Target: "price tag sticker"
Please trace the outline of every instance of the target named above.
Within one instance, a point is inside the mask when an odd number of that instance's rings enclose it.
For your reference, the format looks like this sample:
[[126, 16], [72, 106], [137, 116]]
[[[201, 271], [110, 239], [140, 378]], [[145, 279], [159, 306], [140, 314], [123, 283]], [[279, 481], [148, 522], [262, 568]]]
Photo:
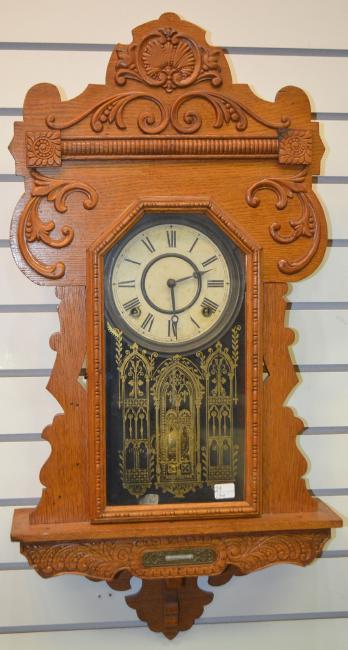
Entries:
[[225, 483], [223, 484], [215, 484], [214, 487], [214, 496], [216, 500], [225, 499], [234, 499], [235, 497], [235, 483]]
[[156, 494], [150, 493], [138, 499], [138, 503], [141, 505], [157, 505], [159, 502], [159, 496]]

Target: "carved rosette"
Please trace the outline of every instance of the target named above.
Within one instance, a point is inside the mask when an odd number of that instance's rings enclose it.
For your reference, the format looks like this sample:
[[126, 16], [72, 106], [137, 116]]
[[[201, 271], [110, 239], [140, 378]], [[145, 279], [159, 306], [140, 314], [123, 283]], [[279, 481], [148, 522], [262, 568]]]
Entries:
[[313, 258], [318, 249], [320, 241], [320, 223], [312, 200], [306, 186], [306, 167], [294, 176], [279, 178], [266, 178], [259, 181], [252, 185], [248, 190], [246, 194], [246, 201], [251, 207], [256, 208], [260, 205], [260, 199], [255, 195], [262, 190], [268, 190], [274, 193], [277, 197], [276, 206], [277, 210], [283, 210], [288, 204], [288, 199], [292, 200], [295, 196], [299, 202], [301, 210], [300, 217], [296, 220], [289, 221], [290, 233], [284, 235], [280, 233], [282, 226], [279, 222], [274, 222], [269, 228], [270, 235], [274, 241], [280, 244], [290, 244], [302, 237], [312, 240], [312, 244], [306, 254], [299, 258], [293, 261], [283, 258], [278, 261], [278, 267], [281, 272], [288, 275], [296, 273], [305, 268]]
[[53, 131], [37, 132], [27, 132], [26, 137], [27, 167], [56, 167], [61, 165], [61, 138], [60, 131], [54, 130]]
[[296, 164], [307, 165], [311, 163], [312, 159], [312, 134], [310, 130], [288, 129], [287, 130], [281, 131], [279, 135], [279, 163], [284, 164]]
[[36, 241], [41, 242], [52, 248], [59, 249], [66, 247], [73, 241], [74, 231], [70, 225], [64, 225], [61, 229], [62, 238], [52, 238], [50, 233], [56, 228], [53, 220], [46, 222], [42, 221], [39, 214], [39, 207], [43, 198], [53, 202], [55, 209], [62, 214], [67, 211], [66, 199], [69, 194], [75, 191], [82, 192], [86, 197], [83, 202], [83, 207], [89, 210], [95, 207], [98, 197], [96, 191], [89, 185], [82, 182], [71, 181], [64, 179], [53, 179], [34, 171], [30, 173], [34, 183], [31, 192], [31, 197], [23, 209], [19, 219], [18, 228], [18, 244], [20, 252], [29, 266], [40, 275], [49, 279], [58, 279], [64, 276], [65, 270], [65, 264], [61, 261], [48, 265], [41, 262], [33, 255], [28, 245]]

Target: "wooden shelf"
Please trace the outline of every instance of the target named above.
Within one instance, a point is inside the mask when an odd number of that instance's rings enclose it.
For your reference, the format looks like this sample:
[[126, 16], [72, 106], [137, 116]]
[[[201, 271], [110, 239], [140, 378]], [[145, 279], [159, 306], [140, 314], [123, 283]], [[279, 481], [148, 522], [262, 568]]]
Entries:
[[[172, 521], [147, 523], [113, 523], [93, 524], [89, 522], [58, 523], [52, 524], [30, 524], [29, 517], [33, 509], [29, 508], [15, 509], [11, 535], [13, 541], [19, 541], [27, 544], [47, 542], [123, 539], [138, 536], [157, 537], [161, 536], [200, 535], [202, 530], [201, 521]], [[258, 517], [242, 518], [225, 520], [206, 520], [205, 525], [205, 533], [212, 535], [217, 534], [236, 534], [262, 532], [266, 532], [325, 529], [338, 527], [342, 527], [342, 519], [327, 506], [318, 500], [318, 510], [314, 512], [308, 512], [273, 514], [264, 514]]]

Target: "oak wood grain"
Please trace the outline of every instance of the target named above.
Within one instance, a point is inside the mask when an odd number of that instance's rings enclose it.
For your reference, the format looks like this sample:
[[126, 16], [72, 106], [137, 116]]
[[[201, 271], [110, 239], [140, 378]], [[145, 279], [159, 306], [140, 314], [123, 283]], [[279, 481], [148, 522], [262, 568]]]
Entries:
[[[151, 628], [173, 638], [179, 630], [188, 629], [212, 597], [197, 588], [197, 575], [210, 575], [212, 584], [223, 584], [235, 574], [241, 575], [281, 561], [304, 565], [319, 556], [332, 528], [341, 525], [341, 519], [308, 492], [303, 477], [307, 465], [295, 443], [303, 424], [284, 403], [297, 381], [288, 350], [294, 335], [284, 326], [286, 282], [304, 279], [320, 265], [328, 241], [324, 212], [312, 189], [312, 174], [318, 174], [324, 150], [317, 123], [312, 121], [309, 99], [301, 89], [289, 86], [279, 90], [274, 102], [263, 101], [246, 85], [234, 84], [223, 51], [208, 44], [203, 30], [168, 12], [156, 20], [135, 28], [131, 45], [117, 45], [111, 55], [104, 85], [91, 85], [77, 98], [63, 102], [56, 86], [40, 83], [27, 92], [22, 121], [16, 123], [10, 150], [16, 160], [16, 173], [25, 177], [25, 194], [19, 201], [13, 216], [10, 239], [13, 255], [20, 270], [34, 283], [58, 287], [60, 332], [50, 338], [57, 356], [48, 388], [64, 409], [43, 432], [53, 449], [39, 476], [45, 488], [37, 509], [15, 511], [12, 533], [31, 565], [44, 577], [74, 572], [94, 580], [106, 580], [113, 589], [127, 589], [131, 574], [144, 579], [141, 591], [126, 601]], [[204, 211], [243, 251], [247, 258], [246, 359], [245, 502], [183, 505], [177, 507], [147, 506], [108, 508], [105, 497], [105, 431], [103, 287], [103, 254], [144, 215], [145, 210]], [[87, 393], [78, 379], [87, 352]]]

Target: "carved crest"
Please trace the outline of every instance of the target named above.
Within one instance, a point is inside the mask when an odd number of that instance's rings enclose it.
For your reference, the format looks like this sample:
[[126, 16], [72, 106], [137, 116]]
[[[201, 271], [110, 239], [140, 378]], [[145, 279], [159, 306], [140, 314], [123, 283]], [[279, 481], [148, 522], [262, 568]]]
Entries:
[[204, 81], [209, 81], [213, 87], [217, 87], [222, 83], [221, 70], [219, 63], [220, 49], [209, 52], [207, 48], [202, 47], [193, 39], [171, 27], [166, 26], [147, 36], [138, 44], [132, 44], [128, 46], [120, 45], [116, 48], [117, 56], [114, 78], [116, 85], [125, 85], [128, 78], [155, 87], [163, 87], [167, 93], [171, 93], [177, 88], [183, 88]]

